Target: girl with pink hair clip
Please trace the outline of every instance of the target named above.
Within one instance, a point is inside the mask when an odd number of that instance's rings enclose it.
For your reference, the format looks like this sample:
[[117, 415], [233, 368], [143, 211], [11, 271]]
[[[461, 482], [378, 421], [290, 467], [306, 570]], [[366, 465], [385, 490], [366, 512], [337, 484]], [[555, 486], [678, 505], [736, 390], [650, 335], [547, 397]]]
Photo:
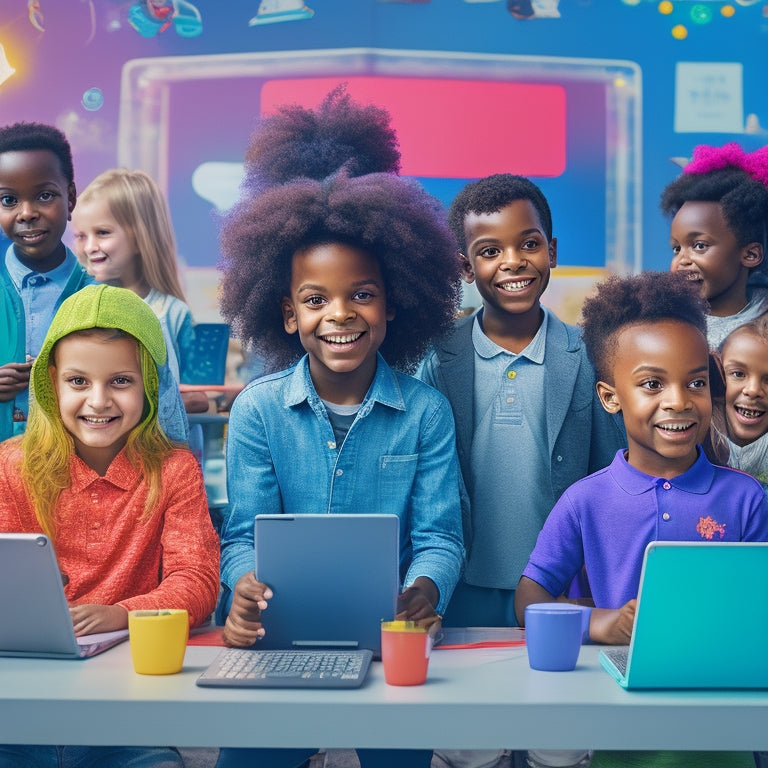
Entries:
[[661, 196], [661, 210], [672, 218], [670, 236], [673, 255], [670, 271], [683, 273], [701, 286], [702, 294], [711, 305], [707, 323], [707, 336], [710, 348], [715, 350], [732, 330], [768, 312], [768, 264], [765, 260], [768, 235], [768, 146], [749, 153], [732, 141], [722, 147], [696, 146], [692, 161], [684, 167], [683, 173], [666, 187]]

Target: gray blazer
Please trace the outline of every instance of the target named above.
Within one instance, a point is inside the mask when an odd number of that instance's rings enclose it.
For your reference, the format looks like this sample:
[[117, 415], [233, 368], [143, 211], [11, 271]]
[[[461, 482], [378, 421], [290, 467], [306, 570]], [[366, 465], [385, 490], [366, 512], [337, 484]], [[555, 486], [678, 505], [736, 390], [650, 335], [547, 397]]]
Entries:
[[[546, 388], [545, 396], [552, 502], [557, 500], [566, 488], [581, 478], [610, 464], [617, 450], [627, 446], [622, 420], [607, 413], [602, 407], [596, 394], [594, 369], [588, 359], [579, 328], [565, 324], [550, 312], [545, 343]], [[420, 367], [419, 376], [446, 396], [452, 407], [456, 424], [458, 456], [466, 489], [472, 498], [470, 462], [474, 420], [474, 347], [472, 341], [472, 328], [476, 313], [458, 321], [452, 334], [437, 344]], [[465, 514], [465, 545], [468, 551], [471, 544], [471, 525]]]

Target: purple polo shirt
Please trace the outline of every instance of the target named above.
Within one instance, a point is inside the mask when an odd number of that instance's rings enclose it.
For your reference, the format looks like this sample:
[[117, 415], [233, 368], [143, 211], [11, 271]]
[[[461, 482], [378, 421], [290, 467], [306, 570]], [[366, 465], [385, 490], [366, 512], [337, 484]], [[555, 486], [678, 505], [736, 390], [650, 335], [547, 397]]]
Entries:
[[768, 505], [763, 487], [752, 477], [739, 471], [711, 464], [700, 449], [698, 459], [688, 471], [670, 480], [646, 475], [628, 464], [622, 450], [618, 451], [611, 465], [571, 485], [557, 502], [547, 519], [523, 574], [556, 596], [562, 594], [581, 567], [585, 564], [596, 608], [618, 608], [637, 596], [645, 547], [652, 540], [687, 541], [768, 541]]

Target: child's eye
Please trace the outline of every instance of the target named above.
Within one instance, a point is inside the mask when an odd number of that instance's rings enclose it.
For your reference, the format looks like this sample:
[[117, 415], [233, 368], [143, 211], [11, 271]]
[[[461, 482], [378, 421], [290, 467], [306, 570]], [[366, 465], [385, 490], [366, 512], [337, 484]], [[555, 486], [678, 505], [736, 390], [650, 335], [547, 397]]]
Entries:
[[68, 383], [75, 387], [80, 387], [85, 386], [86, 382], [85, 377], [79, 376], [72, 376], [67, 379]]
[[739, 380], [744, 378], [745, 374], [743, 371], [736, 369], [727, 371], [726, 372], [727, 377]]
[[305, 299], [304, 303], [308, 305], [313, 307], [317, 307], [322, 306], [325, 302], [324, 297], [317, 295], [312, 295]]
[[673, 255], [677, 255], [680, 251], [682, 247], [678, 244], [674, 244], [673, 246], [672, 244], [672, 251]]
[[39, 200], [43, 202], [48, 202], [53, 200], [57, 196], [55, 192], [49, 191], [44, 191], [39, 194]]
[[691, 382], [690, 387], [692, 389], [698, 390], [701, 389], [706, 389], [708, 386], [708, 381], [705, 379], [698, 379]]
[[540, 244], [538, 240], [531, 239], [524, 242], [522, 246], [523, 250], [532, 250], [538, 248]]
[[0, 205], [5, 208], [9, 208], [15, 205], [17, 201], [16, 197], [12, 195], [5, 194], [0, 196]]
[[118, 376], [113, 379], [113, 384], [123, 387], [130, 385], [134, 382], [130, 377], [124, 376]]
[[486, 246], [479, 251], [478, 254], [480, 257], [490, 259], [495, 258], [501, 253], [500, 249], [494, 246]]
[[373, 294], [368, 291], [362, 290], [355, 293], [353, 297], [355, 301], [365, 301], [373, 298]]
[[641, 387], [652, 391], [656, 391], [661, 389], [662, 385], [660, 381], [655, 379], [645, 380], [646, 381], [641, 382]]
[[708, 248], [708, 244], [702, 241], [698, 241], [693, 244], [693, 250], [698, 252], [702, 252]]

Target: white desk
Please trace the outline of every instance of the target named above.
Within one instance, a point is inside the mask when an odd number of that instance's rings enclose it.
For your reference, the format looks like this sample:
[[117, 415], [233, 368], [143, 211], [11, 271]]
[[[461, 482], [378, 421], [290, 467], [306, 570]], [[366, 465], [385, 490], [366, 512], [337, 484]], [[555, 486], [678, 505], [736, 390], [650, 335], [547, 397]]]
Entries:
[[374, 662], [364, 687], [347, 691], [206, 689], [196, 687], [195, 679], [220, 649], [212, 647], [189, 647], [182, 674], [149, 678], [132, 672], [128, 643], [84, 662], [0, 658], [0, 743], [112, 744], [131, 745], [308, 747], [501, 748], [744, 749], [768, 749], [768, 692], [625, 692], [599, 666], [597, 647], [583, 647], [576, 671], [565, 673], [548, 673], [529, 670], [525, 649], [434, 651], [426, 685], [407, 689], [385, 685], [381, 664]]

